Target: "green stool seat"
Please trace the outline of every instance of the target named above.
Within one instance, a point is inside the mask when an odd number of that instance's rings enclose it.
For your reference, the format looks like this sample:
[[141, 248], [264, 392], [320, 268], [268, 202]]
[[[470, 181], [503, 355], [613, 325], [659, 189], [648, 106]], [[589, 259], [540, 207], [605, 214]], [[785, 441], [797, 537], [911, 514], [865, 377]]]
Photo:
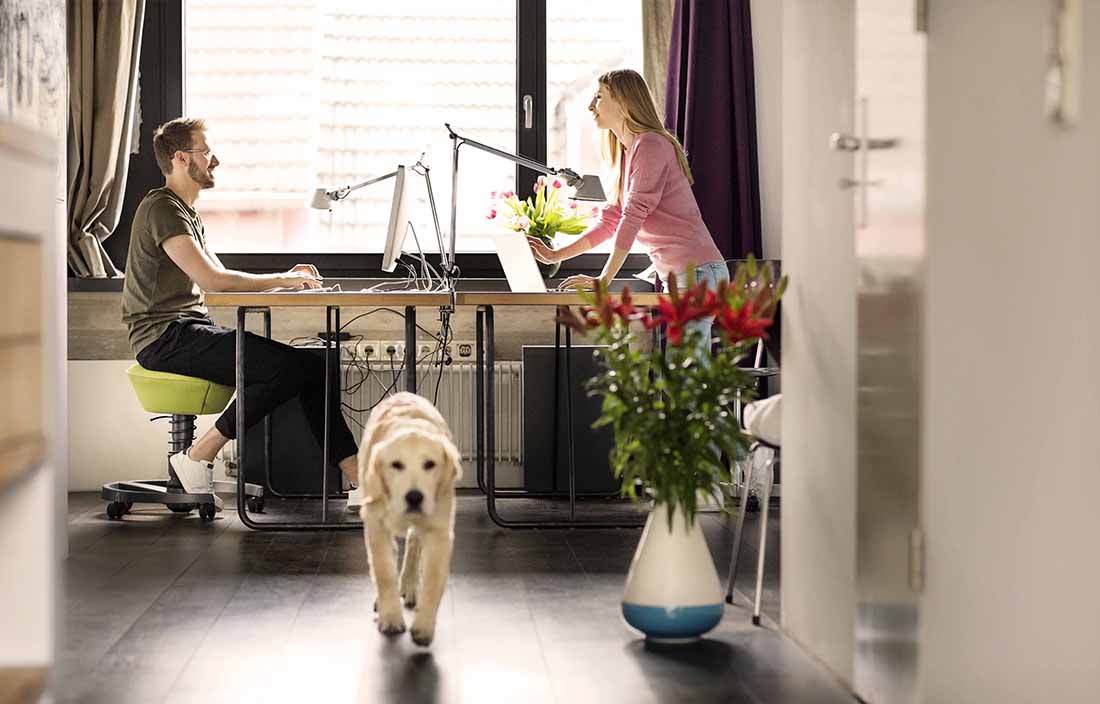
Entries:
[[147, 412], [154, 413], [185, 415], [202, 415], [220, 413], [226, 408], [234, 393], [234, 387], [217, 384], [206, 380], [177, 374], [147, 370], [135, 363], [127, 369], [127, 375], [142, 406]]

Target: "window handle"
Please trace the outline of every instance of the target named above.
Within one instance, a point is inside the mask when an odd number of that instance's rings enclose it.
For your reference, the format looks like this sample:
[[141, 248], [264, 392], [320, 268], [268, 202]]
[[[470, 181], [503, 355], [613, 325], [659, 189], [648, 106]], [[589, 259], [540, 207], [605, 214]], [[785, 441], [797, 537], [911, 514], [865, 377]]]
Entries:
[[525, 94], [522, 99], [522, 106], [524, 114], [524, 129], [531, 129], [533, 126], [533, 97], [529, 94]]

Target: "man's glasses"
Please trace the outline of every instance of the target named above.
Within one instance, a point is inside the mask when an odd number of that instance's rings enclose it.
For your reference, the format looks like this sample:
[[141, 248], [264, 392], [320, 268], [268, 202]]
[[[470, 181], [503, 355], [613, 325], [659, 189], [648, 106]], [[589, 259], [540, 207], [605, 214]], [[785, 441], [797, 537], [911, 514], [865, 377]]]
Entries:
[[205, 158], [209, 159], [213, 152], [209, 147], [204, 149], [192, 149], [180, 150], [182, 151], [192, 153], [201, 153]]

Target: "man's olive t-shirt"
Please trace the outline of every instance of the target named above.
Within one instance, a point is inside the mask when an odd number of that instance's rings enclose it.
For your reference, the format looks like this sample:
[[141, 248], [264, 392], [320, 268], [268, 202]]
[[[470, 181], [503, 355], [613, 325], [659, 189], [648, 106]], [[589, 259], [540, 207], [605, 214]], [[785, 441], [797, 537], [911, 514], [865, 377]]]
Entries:
[[172, 236], [187, 235], [194, 237], [200, 248], [206, 250], [203, 225], [197, 213], [166, 186], [149, 192], [140, 203], [133, 219], [122, 299], [123, 322], [129, 327], [129, 343], [135, 355], [158, 338], [174, 320], [208, 316], [202, 291], [171, 259], [163, 248], [163, 243]]

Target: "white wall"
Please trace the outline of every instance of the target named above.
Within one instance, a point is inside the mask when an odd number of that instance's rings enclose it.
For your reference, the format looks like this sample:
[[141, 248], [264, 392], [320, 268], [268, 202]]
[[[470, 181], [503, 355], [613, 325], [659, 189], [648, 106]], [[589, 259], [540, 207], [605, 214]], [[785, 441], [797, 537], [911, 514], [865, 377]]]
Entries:
[[53, 661], [55, 596], [55, 535], [49, 510], [55, 505], [56, 498], [53, 467], [45, 464], [25, 479], [6, 489], [0, 500], [0, 546], [4, 576], [0, 578], [0, 604], [4, 604], [4, 613], [0, 623], [0, 667], [47, 666]]
[[932, 0], [928, 44], [928, 251], [923, 488], [927, 542], [927, 586], [922, 605], [922, 668], [923, 702], [1096, 702], [1100, 696], [1100, 509], [1100, 279], [1095, 272], [1100, 252], [1100, 3], [1084, 0], [1083, 116], [1079, 126], [1065, 131], [1043, 120], [1044, 26], [1054, 4], [1046, 0], [965, 2]]
[[[125, 373], [133, 360], [68, 361], [69, 483], [69, 491], [98, 491], [104, 482], [143, 478], [150, 479], [163, 478], [166, 473], [165, 460], [168, 449], [168, 420], [149, 422], [153, 416], [141, 407]], [[217, 416], [200, 416], [196, 423], [199, 434], [211, 428]]]
[[750, 7], [753, 38], [757, 133], [763, 246], [763, 256], [769, 258], [781, 258], [782, 206], [782, 2], [775, 0], [750, 0]]

